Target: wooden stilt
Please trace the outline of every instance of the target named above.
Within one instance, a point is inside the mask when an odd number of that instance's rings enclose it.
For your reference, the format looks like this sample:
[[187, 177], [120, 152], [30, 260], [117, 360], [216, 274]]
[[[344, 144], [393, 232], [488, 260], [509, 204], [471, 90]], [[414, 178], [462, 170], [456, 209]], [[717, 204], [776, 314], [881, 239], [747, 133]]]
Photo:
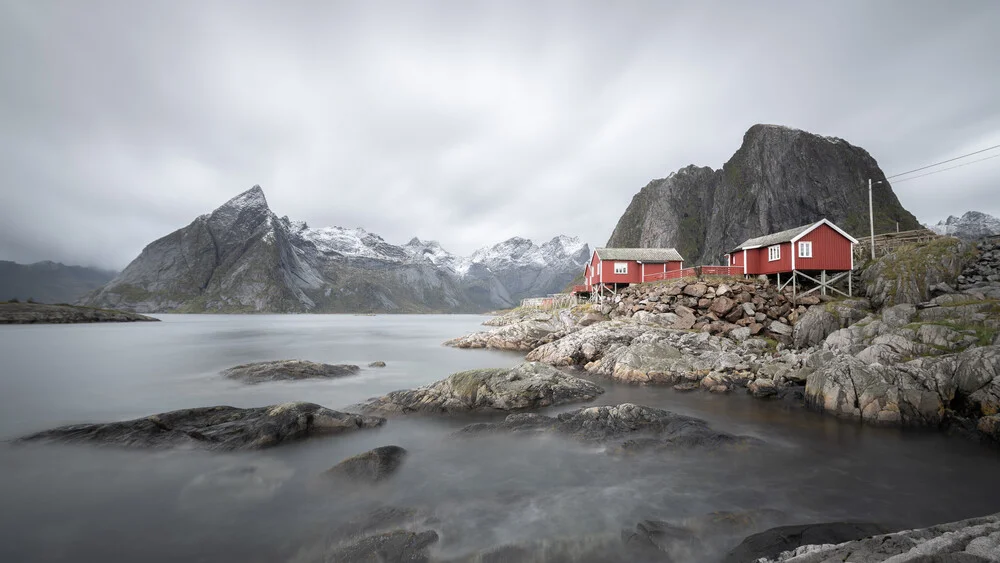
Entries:
[[820, 275], [821, 283], [821, 294], [826, 297], [827, 293], [826, 270], [821, 270], [821, 277]]

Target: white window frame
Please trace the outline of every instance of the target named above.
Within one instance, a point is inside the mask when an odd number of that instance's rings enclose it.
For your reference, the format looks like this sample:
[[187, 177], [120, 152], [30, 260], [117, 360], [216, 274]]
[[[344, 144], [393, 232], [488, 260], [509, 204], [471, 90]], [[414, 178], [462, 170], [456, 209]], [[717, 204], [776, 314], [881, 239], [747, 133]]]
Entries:
[[798, 241], [798, 257], [803, 258], [813, 258], [813, 246], [811, 241]]
[[628, 275], [628, 262], [614, 262], [614, 274], [619, 275]]
[[780, 260], [781, 256], [780, 249], [781, 251], [781, 245], [780, 244], [776, 245], [768, 246], [768, 261], [771, 262]]

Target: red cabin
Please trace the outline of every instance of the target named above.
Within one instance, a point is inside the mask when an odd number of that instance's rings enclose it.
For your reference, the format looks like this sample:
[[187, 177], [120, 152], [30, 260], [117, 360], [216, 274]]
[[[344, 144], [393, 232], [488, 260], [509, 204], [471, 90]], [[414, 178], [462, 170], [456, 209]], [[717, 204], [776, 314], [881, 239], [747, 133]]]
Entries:
[[616, 292], [618, 288], [655, 279], [663, 279], [668, 272], [680, 270], [683, 266], [683, 257], [674, 248], [597, 248], [585, 269], [584, 284], [596, 292], [606, 289]]
[[853, 268], [853, 246], [859, 242], [827, 219], [823, 219], [815, 223], [760, 237], [749, 239], [725, 256], [730, 267], [742, 267], [744, 275], [776, 275], [781, 285], [781, 274], [791, 274], [784, 279], [793, 284], [796, 276], [801, 275], [822, 285], [824, 295], [829, 284], [841, 279], [842, 275], [827, 280], [827, 272], [850, 272]]

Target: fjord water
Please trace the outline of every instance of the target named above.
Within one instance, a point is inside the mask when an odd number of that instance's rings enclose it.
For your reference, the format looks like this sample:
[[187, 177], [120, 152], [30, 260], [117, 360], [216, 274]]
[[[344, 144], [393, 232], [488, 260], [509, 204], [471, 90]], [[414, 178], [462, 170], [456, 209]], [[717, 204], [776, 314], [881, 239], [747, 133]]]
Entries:
[[[914, 527], [1000, 511], [1000, 456], [996, 451], [935, 433], [871, 428], [739, 395], [725, 396], [621, 385], [594, 379], [608, 390], [596, 404], [635, 402], [703, 418], [718, 429], [762, 438], [768, 445], [729, 453], [682, 451], [664, 455], [615, 458], [598, 449], [555, 438], [494, 437], [456, 438], [451, 434], [471, 419], [394, 418], [382, 429], [307, 441], [259, 452], [131, 451], [96, 447], [0, 444], [0, 561], [322, 561], [322, 548], [349, 522], [380, 506], [411, 507], [440, 535], [435, 557], [457, 558], [504, 544], [532, 545], [543, 542], [569, 559], [595, 545], [618, 546], [620, 530], [645, 519], [680, 521], [713, 512], [766, 510], [772, 525], [849, 519], [874, 521], [897, 527]], [[521, 361], [521, 354], [442, 347], [443, 340], [479, 329], [484, 316], [377, 316], [323, 315], [247, 316], [163, 315], [161, 323], [0, 327], [0, 438], [6, 440], [62, 424], [128, 419], [179, 408], [213, 405], [257, 406], [301, 399], [337, 409], [392, 390], [420, 386], [462, 369], [511, 366]], [[341, 379], [246, 385], [220, 377], [219, 372], [238, 363], [289, 358], [364, 365], [382, 359], [388, 366]], [[410, 450], [401, 472], [381, 486], [343, 488], [317, 476], [347, 456], [390, 443]], [[690, 555], [692, 561], [714, 561], [751, 529], [710, 538], [710, 546]]]

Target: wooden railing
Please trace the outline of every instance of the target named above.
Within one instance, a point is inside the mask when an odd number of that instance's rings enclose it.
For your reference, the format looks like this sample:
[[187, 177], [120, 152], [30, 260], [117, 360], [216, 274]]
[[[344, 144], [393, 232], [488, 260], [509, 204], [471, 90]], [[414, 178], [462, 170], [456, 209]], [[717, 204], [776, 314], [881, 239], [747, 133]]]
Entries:
[[521, 307], [548, 310], [559, 308], [567, 308], [578, 304], [579, 300], [577, 296], [573, 294], [554, 294], [546, 297], [528, 298], [522, 299], [521, 303]]
[[713, 276], [743, 276], [743, 266], [736, 267], [730, 266], [697, 266], [661, 273], [646, 274], [643, 279], [644, 282], [648, 282], [659, 281], [689, 277], [701, 277], [706, 275]]
[[643, 282], [661, 281], [671, 279], [677, 279], [685, 277], [696, 277], [695, 268], [684, 268], [684, 269], [648, 274], [643, 277]]
[[[874, 236], [876, 257], [885, 255], [906, 244], [921, 243], [940, 238], [945, 235], [940, 235], [929, 229], [918, 229], [916, 230], [880, 234]], [[854, 248], [855, 263], [859, 263], [871, 257], [871, 235], [861, 237], [855, 237], [859, 242]]]

